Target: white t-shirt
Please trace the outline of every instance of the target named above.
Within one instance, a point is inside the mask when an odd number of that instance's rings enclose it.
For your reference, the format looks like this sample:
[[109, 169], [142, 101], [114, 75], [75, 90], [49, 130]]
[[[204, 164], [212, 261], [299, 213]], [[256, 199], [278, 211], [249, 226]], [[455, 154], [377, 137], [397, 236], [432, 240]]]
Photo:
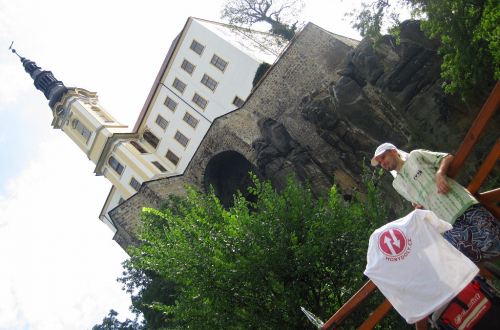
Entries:
[[433, 212], [425, 210], [416, 210], [405, 217], [389, 223], [378, 229], [371, 235], [367, 257], [367, 264], [364, 274], [369, 277], [391, 303], [401, 316], [405, 318], [408, 323], [413, 323], [427, 316], [448, 302], [455, 296], [475, 277], [479, 270], [471, 261], [446, 241], [440, 234], [452, 228], [450, 224], [438, 218]]

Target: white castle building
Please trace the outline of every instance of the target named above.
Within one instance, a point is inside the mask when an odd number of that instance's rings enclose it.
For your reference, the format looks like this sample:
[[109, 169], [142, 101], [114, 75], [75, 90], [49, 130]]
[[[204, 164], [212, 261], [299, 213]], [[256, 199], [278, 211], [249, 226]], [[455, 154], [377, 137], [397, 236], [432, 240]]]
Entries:
[[100, 105], [97, 94], [81, 88], [68, 88], [49, 71], [44, 71], [32, 61], [21, 57], [23, 65], [34, 81], [36, 87], [45, 94], [53, 113], [52, 126], [65, 132], [96, 166], [95, 174], [104, 176], [113, 184], [99, 218], [116, 233], [116, 227], [107, 213], [138, 192], [143, 182], [169, 176], [182, 174], [186, 168], [214, 119], [237, 109], [242, 105], [252, 89], [252, 81], [259, 65], [263, 62], [273, 63], [278, 54], [267, 47], [271, 42], [267, 33], [253, 33], [236, 27], [195, 18], [188, 18], [185, 26], [172, 43], [135, 125], [132, 130], [120, 123], [105, 109]]

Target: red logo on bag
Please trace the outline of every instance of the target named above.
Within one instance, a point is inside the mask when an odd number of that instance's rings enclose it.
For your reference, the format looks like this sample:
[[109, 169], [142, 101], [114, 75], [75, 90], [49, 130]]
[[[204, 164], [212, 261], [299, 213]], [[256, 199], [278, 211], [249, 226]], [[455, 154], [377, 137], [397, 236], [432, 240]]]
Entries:
[[380, 234], [379, 239], [379, 249], [388, 257], [387, 260], [394, 261], [402, 260], [407, 256], [410, 251], [411, 245], [411, 240], [407, 240], [404, 234], [400, 229], [394, 228], [389, 228]]

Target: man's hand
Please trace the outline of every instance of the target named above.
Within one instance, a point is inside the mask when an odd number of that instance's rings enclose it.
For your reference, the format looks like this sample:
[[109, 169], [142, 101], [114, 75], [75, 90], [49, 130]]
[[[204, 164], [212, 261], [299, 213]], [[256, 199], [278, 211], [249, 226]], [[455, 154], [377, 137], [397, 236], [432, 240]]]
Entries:
[[447, 156], [443, 158], [440, 162], [439, 167], [436, 172], [435, 177], [438, 193], [445, 195], [449, 192], [450, 188], [450, 186], [446, 179], [445, 175], [448, 169], [449, 165], [452, 161], [454, 156], [448, 155]]
[[446, 180], [445, 176], [438, 171], [435, 176], [438, 193], [445, 195], [449, 192], [450, 186], [448, 182]]

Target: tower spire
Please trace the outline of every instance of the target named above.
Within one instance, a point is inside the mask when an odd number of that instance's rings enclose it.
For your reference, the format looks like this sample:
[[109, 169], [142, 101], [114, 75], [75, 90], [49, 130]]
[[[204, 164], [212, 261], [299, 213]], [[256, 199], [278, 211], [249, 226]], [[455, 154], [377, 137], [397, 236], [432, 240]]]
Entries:
[[9, 49], [19, 57], [22, 63], [25, 70], [31, 77], [34, 81], [34, 84], [37, 89], [44, 93], [45, 97], [49, 100], [49, 105], [51, 109], [62, 97], [68, 90], [65, 86], [62, 81], [58, 81], [54, 76], [51, 71], [46, 71], [37, 66], [35, 62], [25, 58], [19, 55], [12, 47], [13, 41]]

